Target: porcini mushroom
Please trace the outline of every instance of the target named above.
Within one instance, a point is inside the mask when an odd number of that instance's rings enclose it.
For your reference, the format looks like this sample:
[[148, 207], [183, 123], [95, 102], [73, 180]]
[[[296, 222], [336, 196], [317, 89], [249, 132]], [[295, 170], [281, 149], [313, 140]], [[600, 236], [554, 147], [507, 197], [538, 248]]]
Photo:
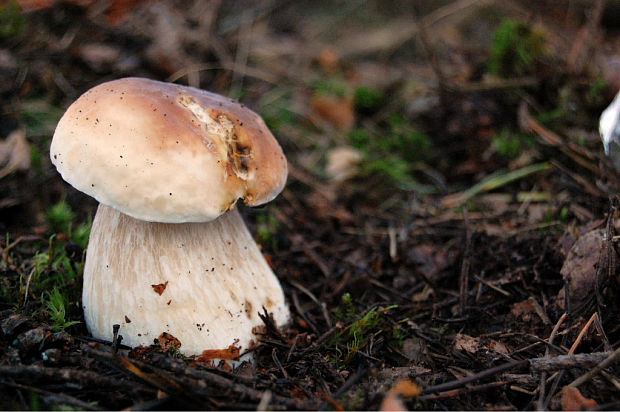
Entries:
[[199, 354], [205, 349], [223, 349], [235, 344], [246, 350], [254, 338], [253, 329], [263, 323], [258, 315], [264, 306], [279, 326], [288, 323], [289, 313], [281, 287], [234, 206], [239, 197], [249, 206], [261, 205], [273, 199], [283, 189], [287, 174], [287, 164], [281, 148], [260, 117], [236, 101], [198, 89], [140, 78], [124, 78], [99, 85], [86, 92], [69, 107], [57, 125], [50, 148], [51, 160], [64, 179], [77, 189], [94, 197], [100, 202], [91, 230], [84, 271], [83, 304], [86, 324], [93, 337], [112, 340], [112, 324], [120, 324], [123, 343], [132, 346], [151, 344], [163, 331], [181, 341], [180, 351], [187, 355]]

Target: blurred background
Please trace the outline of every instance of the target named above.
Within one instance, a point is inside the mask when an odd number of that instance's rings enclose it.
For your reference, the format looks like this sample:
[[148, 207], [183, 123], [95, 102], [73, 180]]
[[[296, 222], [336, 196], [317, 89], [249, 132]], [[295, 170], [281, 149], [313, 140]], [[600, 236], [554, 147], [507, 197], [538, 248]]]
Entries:
[[[54, 127], [66, 107], [87, 89], [102, 82], [124, 76], [141, 76], [199, 87], [240, 100], [263, 116], [285, 149], [291, 164], [291, 182], [307, 186], [314, 177], [329, 184], [363, 177], [364, 198], [374, 198], [370, 206], [385, 210], [414, 194], [449, 194], [467, 188], [501, 168], [518, 169], [544, 160], [525, 124], [519, 124], [518, 109], [520, 105], [543, 126], [565, 134], [572, 143], [598, 150], [597, 118], [620, 86], [620, 58], [616, 33], [620, 3], [613, 1], [365, 1], [329, 2], [249, 1], [230, 2], [210, 1], [177, 2], [126, 0], [102, 1], [4, 0], [0, 16], [1, 136], [20, 130], [20, 137], [5, 143], [3, 176], [21, 169], [20, 177], [1, 181], [0, 227], [4, 230], [21, 230], [45, 223], [42, 211], [63, 198], [74, 208], [92, 210], [92, 203], [67, 191], [48, 164], [48, 146]], [[335, 197], [334, 184], [322, 191], [325, 196]], [[357, 186], [344, 184], [337, 189], [358, 191]]]
[[[57, 331], [86, 336], [80, 307], [81, 267], [96, 202], [63, 182], [49, 161], [49, 145], [58, 119], [73, 101], [92, 86], [120, 77], [139, 76], [201, 88], [240, 100], [263, 117], [288, 156], [290, 173], [287, 187], [275, 202], [258, 209], [240, 208], [282, 282], [295, 313], [294, 332], [308, 335], [308, 344], [337, 324], [359, 326], [357, 333], [320, 341], [326, 356], [309, 359], [311, 351], [298, 354], [291, 345], [284, 366], [273, 362], [270, 345], [259, 365], [274, 374], [257, 382], [285, 396], [296, 386], [304, 388], [303, 399], [318, 390], [336, 393], [335, 405], [356, 409], [378, 408], [389, 387], [377, 382], [398, 378], [372, 368], [409, 366], [414, 358], [421, 362], [416, 377], [429, 384], [461, 376], [453, 367], [476, 371], [502, 360], [542, 356], [546, 351], [526, 336], [547, 338], [564, 304], [564, 283], [577, 282], [584, 295], [572, 296], [578, 310], [562, 344], [570, 344], [594, 306], [605, 308], [606, 337], [587, 335], [584, 351], [606, 348], [619, 338], [617, 298], [604, 292], [593, 299], [594, 265], [574, 276], [561, 271], [581, 234], [612, 227], [619, 176], [603, 153], [598, 127], [599, 116], [620, 88], [620, 1], [364, 0], [296, 1], [0, 0], [0, 233], [4, 234], [0, 305], [3, 314], [20, 313]], [[420, 404], [425, 409], [441, 407], [460, 409], [549, 407], [552, 398], [537, 394], [538, 381], [524, 379], [522, 391], [494, 392]], [[123, 396], [109, 398], [76, 392], [75, 396], [114, 409], [131, 405]], [[618, 402], [609, 382], [586, 394], [602, 402]], [[481, 339], [486, 352], [464, 349], [462, 333]], [[11, 391], [3, 407], [35, 408]], [[487, 346], [490, 334], [516, 330], [527, 332], [498, 336], [505, 349]], [[338, 390], [351, 374], [365, 395]], [[292, 386], [277, 386], [283, 367]], [[592, 246], [596, 257], [603, 248], [599, 236]], [[2, 362], [12, 356], [9, 349], [2, 349]], [[302, 409], [321, 407], [320, 403], [304, 403]], [[26, 348], [16, 362], [27, 363]], [[302, 382], [304, 375], [323, 378]], [[228, 398], [228, 407], [242, 407]]]

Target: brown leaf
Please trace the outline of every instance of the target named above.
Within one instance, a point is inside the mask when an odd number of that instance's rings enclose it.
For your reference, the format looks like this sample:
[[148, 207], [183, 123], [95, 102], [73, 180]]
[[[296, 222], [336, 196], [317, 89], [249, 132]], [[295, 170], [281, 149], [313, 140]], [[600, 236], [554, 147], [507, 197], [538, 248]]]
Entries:
[[179, 339], [170, 334], [164, 331], [157, 339], [157, 344], [163, 349], [161, 350], [167, 351], [173, 348], [178, 350], [181, 346], [181, 343]]
[[493, 352], [498, 353], [504, 355], [508, 355], [509, 352], [507, 348], [504, 343], [495, 340], [491, 340], [489, 343], [488, 348]]
[[338, 70], [339, 66], [338, 57], [332, 47], [325, 47], [319, 54], [316, 58], [316, 60], [320, 67], [327, 73], [332, 73]]
[[512, 305], [511, 312], [516, 319], [521, 316], [523, 317], [523, 321], [528, 322], [531, 318], [531, 314], [535, 313], [535, 308], [533, 304], [528, 300], [524, 300], [526, 301], [518, 302]]
[[383, 411], [406, 411], [408, 410], [401, 398], [410, 398], [418, 396], [421, 392], [419, 387], [409, 379], [404, 379], [397, 382], [395, 386], [387, 393], [381, 403], [380, 410]]
[[364, 157], [360, 151], [349, 146], [338, 146], [327, 151], [326, 156], [326, 161], [325, 172], [330, 179], [336, 182], [341, 182], [352, 177], [357, 173], [358, 165]]
[[316, 96], [312, 98], [311, 107], [313, 113], [323, 120], [330, 123], [337, 128], [343, 130], [350, 130], [353, 126], [355, 122], [355, 116], [353, 108], [353, 100], [349, 97], [323, 96]]
[[455, 339], [454, 344], [455, 349], [464, 351], [473, 354], [477, 352], [480, 346], [479, 338], [472, 337], [464, 334], [457, 334]]
[[22, 170], [29, 170], [31, 162], [30, 153], [30, 147], [26, 139], [24, 130], [19, 129], [14, 131], [4, 140], [0, 142], [0, 179], [11, 173]]
[[577, 388], [573, 387], [566, 386], [562, 389], [561, 396], [561, 402], [562, 410], [565, 411], [591, 410], [597, 406], [596, 401], [584, 397]]
[[213, 349], [203, 350], [202, 354], [196, 359], [196, 362], [208, 362], [215, 359], [235, 360], [239, 359], [241, 347], [236, 345], [238, 340], [225, 349]]
[[[581, 236], [574, 244], [570, 250], [565, 260], [560, 272], [563, 276], [565, 280], [568, 280], [571, 305], [580, 305], [593, 291], [601, 251], [604, 246], [605, 229], [595, 229]], [[562, 287], [558, 294], [558, 305], [563, 308], [565, 296], [564, 288]]]
[[164, 292], [167, 286], [168, 282], [167, 280], [165, 283], [151, 285], [154, 291], [160, 295], [161, 296]]
[[113, 0], [106, 10], [108, 21], [111, 25], [116, 26], [120, 25], [128, 14], [134, 9], [143, 4], [151, 3], [154, 0]]
[[120, 50], [113, 46], [101, 43], [87, 43], [81, 45], [79, 51], [83, 61], [95, 70], [101, 70], [108, 66], [117, 62], [120, 57]]

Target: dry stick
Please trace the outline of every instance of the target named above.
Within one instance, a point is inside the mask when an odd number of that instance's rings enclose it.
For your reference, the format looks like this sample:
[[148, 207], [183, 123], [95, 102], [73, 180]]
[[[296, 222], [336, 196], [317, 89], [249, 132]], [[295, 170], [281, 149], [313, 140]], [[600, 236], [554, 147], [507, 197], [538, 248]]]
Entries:
[[589, 368], [599, 363], [614, 352], [608, 351], [610, 352], [600, 352], [581, 354], [562, 355], [552, 358], [537, 358], [529, 359], [530, 365], [530, 370], [535, 372], [546, 371], [551, 371], [578, 368]]
[[337, 324], [321, 335], [317, 340], [312, 343], [312, 345], [304, 349], [301, 353], [304, 355], [309, 352], [316, 349], [322, 342], [329, 338], [336, 332], [343, 329], [342, 324], [341, 326], [338, 322]]
[[[546, 409], [555, 393], [558, 387], [560, 382], [564, 375], [564, 370], [555, 373], [548, 379], [554, 379], [548, 395], [543, 405], [543, 408]], [[596, 311], [587, 322], [582, 329], [575, 340], [568, 352], [568, 355], [573, 355], [579, 344], [583, 338], [590, 326], [598, 316]]]
[[104, 409], [90, 404], [72, 396], [61, 393], [54, 393], [30, 386], [2, 380], [0, 380], [0, 386], [3, 385], [19, 389], [35, 392], [52, 401], [56, 402], [56, 405], [62, 404], [76, 407], [83, 410], [104, 410]]
[[588, 381], [602, 370], [609, 366], [619, 358], [620, 358], [620, 346], [614, 352], [609, 355], [606, 359], [602, 361], [592, 369], [585, 374], [576, 379], [567, 386], [571, 387], [577, 387], [584, 383]]
[[[543, 408], [545, 397], [545, 389], [547, 373], [544, 370], [541, 374], [540, 387], [539, 391], [538, 408], [540, 410], [544, 409]], [[561, 325], [567, 316], [566, 312], [562, 314], [562, 315], [554, 327], [550, 335], [549, 339], [549, 343], [552, 344], [555, 337]], [[549, 356], [549, 346], [546, 347], [545, 353], [545, 357], [548, 358]]]
[[422, 393], [441, 392], [458, 388], [475, 381], [481, 379], [501, 373], [512, 369], [521, 367], [529, 364], [529, 360], [524, 360], [520, 361], [515, 361], [494, 367], [464, 378], [449, 382], [424, 388]]
[[[0, 375], [4, 378], [10, 377], [15, 380], [23, 382], [37, 381], [54, 382], [66, 382], [77, 383], [85, 387], [95, 387], [100, 390], [111, 390], [128, 391], [128, 383], [132, 383], [117, 377], [105, 376], [99, 374], [91, 371], [83, 371], [70, 368], [62, 368], [44, 367], [37, 365], [22, 365], [10, 366], [0, 365]], [[151, 391], [150, 388], [141, 384], [135, 384], [139, 390]]]
[[599, 373], [610, 383], [619, 391], [620, 391], [620, 380], [603, 370], [600, 370]]
[[289, 378], [288, 374], [282, 365], [280, 361], [277, 356], [277, 349], [274, 347], [272, 350], [272, 358], [277, 367], [281, 370], [283, 377], [288, 380]]
[[511, 295], [510, 293], [504, 290], [499, 287], [494, 285], [489, 281], [486, 280], [479, 276], [475, 275], [474, 278], [488, 287], [493, 290], [500, 293], [505, 296], [510, 297]]
[[[175, 359], [161, 357], [158, 361], [163, 367], [156, 368], [153, 364], [148, 364], [144, 362], [136, 360], [132, 360], [133, 365], [140, 368], [149, 368], [154, 370], [157, 374], [157, 378], [164, 377], [167, 383], [173, 383], [174, 386], [182, 386], [184, 391], [190, 390], [197, 396], [204, 397], [209, 395], [205, 391], [206, 387], [220, 392], [228, 390], [239, 396], [246, 396], [251, 399], [258, 401], [262, 398], [263, 393], [250, 387], [234, 382], [220, 375], [203, 370], [191, 367], [187, 367], [184, 363]], [[296, 400], [277, 395], [273, 395], [272, 400], [281, 404], [287, 408], [306, 409], [313, 409], [309, 403], [304, 404]], [[107, 352], [98, 351], [93, 349], [87, 349], [86, 351], [100, 359], [104, 359], [113, 364], [119, 362], [119, 359], [127, 360], [117, 355]], [[173, 377], [163, 372], [168, 372], [174, 374]], [[155, 374], [147, 376], [152, 379]], [[189, 381], [183, 377], [189, 378]]]
[[311, 328], [314, 333], [318, 334], [319, 332], [317, 328], [314, 324], [305, 314], [300, 305], [298, 295], [296, 290], [293, 290], [292, 293], [293, 306], [294, 306], [298, 313], [306, 324]]
[[235, 58], [233, 74], [229, 94], [235, 96], [241, 91], [244, 77], [243, 72], [247, 65], [250, 48], [251, 46], [253, 18], [252, 19], [253, 10], [249, 9], [245, 9], [241, 15], [240, 27], [237, 44], [237, 50]]
[[364, 367], [360, 363], [355, 374], [349, 377], [337, 391], [333, 395], [334, 398], [339, 398], [343, 395], [357, 382], [369, 371], [370, 367]]
[[593, 6], [588, 8], [586, 24], [579, 30], [571, 48], [567, 55], [567, 65], [570, 71], [574, 73], [580, 73], [589, 62], [589, 59], [592, 55], [593, 47], [599, 46], [595, 42], [596, 35], [603, 12], [605, 2], [602, 0], [595, 0]]
[[286, 359], [286, 363], [288, 363], [297, 345], [300, 336], [301, 335], [297, 334], [288, 352]]
[[[612, 198], [611, 204], [609, 210], [606, 228], [605, 250], [607, 261], [607, 274], [606, 279], [612, 279], [614, 275], [616, 259], [615, 258], [615, 250], [613, 244], [613, 238], [615, 233], [614, 218], [617, 208], [616, 204], [617, 200]], [[601, 294], [601, 282], [602, 266], [604, 265], [599, 264], [595, 280], [595, 292], [597, 301], [598, 319], [600, 322], [602, 318], [603, 298]], [[605, 334], [602, 335], [606, 338]]]
[[575, 341], [569, 350], [568, 354], [570, 355], [573, 354], [579, 344], [583, 338], [583, 337], [589, 328], [590, 326], [598, 316], [598, 315], [595, 311], [580, 332], [575, 340]]
[[613, 348], [603, 328], [600, 315], [596, 317], [596, 319], [594, 324], [597, 329], [598, 333], [599, 333], [603, 342], [605, 351], [609, 351], [613, 350]]
[[435, 51], [428, 39], [424, 23], [417, 16], [419, 14], [415, 5], [413, 7], [416, 15], [415, 21], [418, 32], [418, 35], [425, 51], [429, 62], [438, 82], [440, 97], [444, 106], [446, 102], [446, 77], [437, 61], [437, 59]]
[[460, 295], [460, 314], [464, 315], [467, 304], [468, 290], [468, 283], [470, 264], [471, 245], [469, 225], [466, 206], [462, 206], [462, 211], [464, 219], [465, 231], [465, 249], [463, 253], [463, 257], [459, 279]]
[[[586, 158], [594, 160], [593, 155], [585, 149], [572, 142], [569, 142], [553, 132], [547, 129], [530, 115], [528, 111], [527, 103], [523, 102], [519, 108], [518, 114], [520, 127], [524, 132], [537, 134], [545, 144], [557, 148], [566, 155], [571, 158], [574, 162], [591, 171], [596, 175], [600, 175], [600, 169], [597, 164], [585, 159]], [[586, 189], [593, 190], [598, 197], [603, 195], [599, 189], [585, 181], [579, 181]]]
[[331, 319], [328, 312], [326, 308], [311, 291], [302, 285], [292, 279], [288, 281], [292, 285], [308, 296], [311, 300], [315, 302], [320, 309], [326, 322], [329, 328], [332, 324]]
[[437, 400], [457, 397], [469, 393], [483, 391], [494, 388], [504, 386], [509, 382], [506, 381], [501, 381], [497, 382], [492, 382], [490, 383], [472, 386], [441, 392], [437, 394], [425, 395], [420, 398], [427, 400]]

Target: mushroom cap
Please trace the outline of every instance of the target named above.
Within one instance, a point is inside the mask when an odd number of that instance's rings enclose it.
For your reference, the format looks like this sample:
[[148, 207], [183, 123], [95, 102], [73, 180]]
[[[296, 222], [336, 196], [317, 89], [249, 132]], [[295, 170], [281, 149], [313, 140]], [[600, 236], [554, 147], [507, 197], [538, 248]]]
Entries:
[[57, 125], [50, 148], [50, 159], [64, 179], [77, 189], [92, 196], [102, 203], [140, 220], [174, 223], [211, 221], [233, 207], [240, 197], [250, 206], [260, 205], [273, 199], [284, 187], [287, 174], [287, 164], [281, 148], [260, 116], [236, 101], [199, 89], [140, 78], [124, 78], [101, 84], [87, 91], [70, 106]]

